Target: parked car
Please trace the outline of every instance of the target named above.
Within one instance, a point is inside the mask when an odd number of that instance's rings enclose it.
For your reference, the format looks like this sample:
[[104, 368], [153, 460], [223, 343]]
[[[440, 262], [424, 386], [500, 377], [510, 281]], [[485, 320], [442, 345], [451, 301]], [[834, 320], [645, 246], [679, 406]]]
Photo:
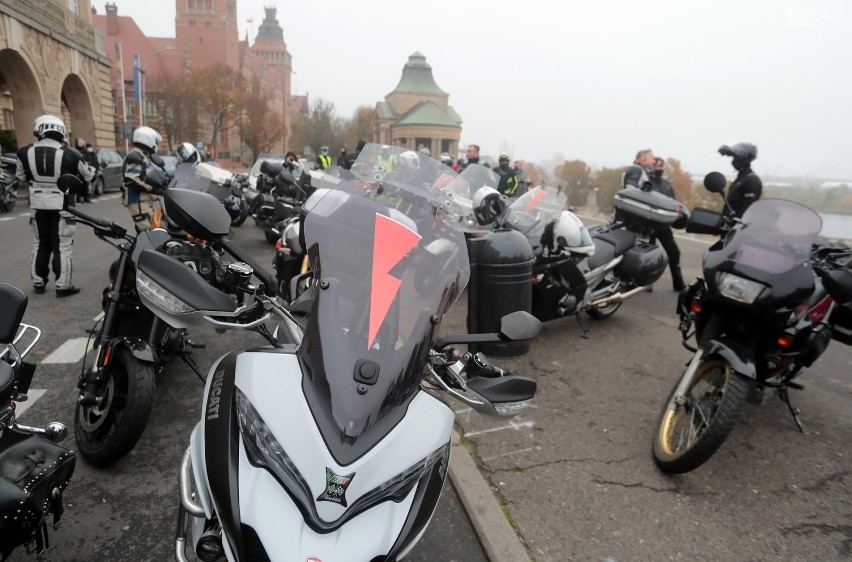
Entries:
[[99, 195], [109, 191], [120, 191], [123, 183], [123, 174], [122, 170], [123, 158], [119, 153], [114, 150], [108, 149], [99, 149], [96, 154], [100, 172], [95, 184], [96, 193]]

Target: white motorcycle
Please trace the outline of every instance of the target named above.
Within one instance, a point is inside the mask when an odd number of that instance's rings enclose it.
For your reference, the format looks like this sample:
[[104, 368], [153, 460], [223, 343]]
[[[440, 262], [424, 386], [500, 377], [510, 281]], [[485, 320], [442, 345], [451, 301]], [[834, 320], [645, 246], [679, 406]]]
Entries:
[[[193, 431], [179, 473], [180, 505], [175, 544], [176, 561], [187, 560], [188, 545], [201, 560], [369, 561], [402, 559], [425, 532], [446, 479], [454, 414], [444, 396], [451, 396], [487, 416], [510, 417], [526, 409], [535, 393], [536, 382], [488, 365], [482, 356], [453, 350], [452, 345], [485, 342], [526, 343], [540, 332], [542, 324], [523, 311], [504, 317], [499, 334], [438, 335], [441, 319], [462, 291], [470, 276], [465, 240], [457, 219], [449, 212], [451, 195], [434, 184], [447, 168], [420, 153], [418, 166], [389, 173], [370, 158], [381, 146], [367, 145], [352, 169], [354, 177], [327, 191], [306, 214], [302, 230], [311, 266], [309, 288], [286, 309], [276, 299], [276, 281], [226, 236], [230, 221], [218, 201], [203, 193], [174, 189], [164, 195], [167, 214], [195, 238], [208, 241], [236, 261], [220, 261], [221, 282], [209, 285], [194, 270], [162, 253], [147, 250], [140, 255], [136, 287], [146, 306], [171, 325], [253, 330], [265, 336], [268, 346], [227, 353], [212, 366], [205, 389], [201, 419]], [[279, 323], [272, 334], [264, 324], [275, 317]]]

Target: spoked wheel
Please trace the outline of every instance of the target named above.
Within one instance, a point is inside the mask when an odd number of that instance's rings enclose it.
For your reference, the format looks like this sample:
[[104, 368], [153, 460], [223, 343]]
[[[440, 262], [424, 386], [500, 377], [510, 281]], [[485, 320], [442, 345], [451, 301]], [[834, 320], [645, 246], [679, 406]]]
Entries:
[[658, 467], [666, 473], [683, 473], [695, 469], [711, 457], [725, 440], [741, 412], [748, 393], [748, 380], [735, 372], [727, 361], [718, 358], [703, 361], [696, 370], [682, 399], [675, 396], [676, 385], [662, 410], [653, 441], [653, 456]]
[[75, 440], [81, 455], [92, 464], [101, 466], [115, 462], [131, 451], [143, 433], [152, 409], [155, 386], [155, 376], [152, 364], [138, 361], [125, 347], [118, 347], [106, 371], [107, 381], [99, 404], [82, 407], [78, 402], [75, 413]]

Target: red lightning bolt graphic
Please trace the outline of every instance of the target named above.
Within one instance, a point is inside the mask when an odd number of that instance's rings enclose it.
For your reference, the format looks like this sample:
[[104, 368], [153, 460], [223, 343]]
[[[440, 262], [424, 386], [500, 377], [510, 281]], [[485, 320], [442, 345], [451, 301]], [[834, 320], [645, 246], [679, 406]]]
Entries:
[[372, 273], [372, 281], [369, 325], [368, 350], [374, 340], [399, 289], [401, 281], [390, 274], [390, 270], [420, 241], [421, 237], [407, 227], [383, 215], [376, 213]]
[[525, 212], [528, 212], [533, 209], [540, 199], [545, 196], [546, 192], [542, 190], [535, 194], [528, 203], [525, 208]]

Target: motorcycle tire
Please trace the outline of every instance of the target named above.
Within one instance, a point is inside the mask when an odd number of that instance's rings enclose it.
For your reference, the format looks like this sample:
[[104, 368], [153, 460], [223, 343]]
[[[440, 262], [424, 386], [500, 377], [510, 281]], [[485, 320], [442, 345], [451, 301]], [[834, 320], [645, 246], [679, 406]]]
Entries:
[[152, 410], [155, 387], [155, 375], [153, 365], [136, 359], [126, 347], [119, 347], [113, 355], [106, 372], [108, 378], [104, 395], [105, 406], [82, 407], [78, 402], [75, 412], [75, 440], [80, 454], [89, 463], [98, 466], [104, 466], [119, 460], [132, 450], [144, 431]]
[[621, 301], [612, 301], [612, 302], [599, 306], [592, 306], [586, 309], [586, 313], [592, 318], [596, 320], [600, 320], [608, 318], [614, 314], [620, 307], [622, 303]]
[[17, 199], [17, 189], [15, 189], [6, 196], [3, 207], [5, 212], [11, 213], [14, 209], [16, 205]]
[[246, 220], [249, 215], [249, 208], [247, 203], [244, 200], [240, 202], [239, 215], [231, 221], [231, 227], [238, 227], [242, 225]]
[[94, 185], [94, 196], [102, 196], [105, 192], [105, 181], [103, 177], [99, 177]]
[[708, 460], [718, 449], [729, 434], [743, 409], [748, 394], [749, 380], [736, 372], [726, 360], [719, 358], [712, 358], [701, 362], [690, 380], [685, 402], [679, 404], [674, 395], [682, 377], [672, 390], [661, 411], [652, 443], [654, 462], [664, 473], [684, 473], [695, 469]]

